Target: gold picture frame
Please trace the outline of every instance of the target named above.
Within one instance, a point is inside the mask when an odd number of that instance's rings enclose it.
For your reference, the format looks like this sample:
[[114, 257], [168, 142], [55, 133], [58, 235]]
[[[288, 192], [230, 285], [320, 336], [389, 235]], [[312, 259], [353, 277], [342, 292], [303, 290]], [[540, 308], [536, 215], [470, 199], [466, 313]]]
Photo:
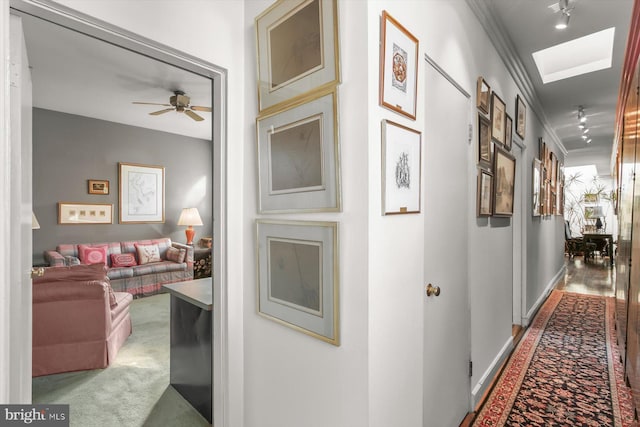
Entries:
[[506, 106], [503, 100], [494, 92], [492, 92], [491, 99], [491, 133], [492, 139], [500, 144], [504, 145], [505, 139], [505, 124]]
[[109, 224], [113, 223], [113, 204], [101, 204], [74, 202], [58, 202], [58, 224], [63, 225], [84, 225]]
[[517, 95], [516, 102], [516, 109], [515, 132], [520, 138], [524, 140], [526, 132], [526, 105], [524, 101], [520, 95]]
[[88, 194], [104, 195], [108, 195], [110, 191], [110, 186], [108, 180], [93, 180], [89, 179], [88, 182]]
[[487, 217], [492, 215], [493, 211], [493, 207], [492, 203], [493, 199], [493, 175], [490, 171], [483, 169], [479, 169], [478, 173], [477, 194], [477, 217]]
[[414, 120], [416, 119], [418, 64], [418, 57], [419, 43], [418, 39], [388, 13], [383, 10], [382, 15], [382, 26], [380, 60], [380, 88], [379, 99], [380, 105]]
[[257, 310], [259, 315], [336, 346], [340, 346], [339, 297], [339, 259], [338, 222], [267, 220], [258, 219], [256, 225], [257, 265], [258, 277]]
[[280, 108], [315, 90], [337, 85], [340, 81], [337, 0], [279, 0], [255, 18], [257, 43], [258, 83], [258, 109], [261, 114]]
[[493, 170], [494, 176], [493, 216], [512, 217], [514, 209], [514, 197], [515, 177], [516, 161], [514, 157], [501, 147], [496, 146], [494, 154], [494, 166]]
[[476, 105], [479, 110], [486, 114], [490, 114], [489, 113], [491, 94], [491, 90], [490, 85], [486, 82], [482, 76], [479, 76], [477, 80]]
[[161, 166], [119, 162], [119, 204], [120, 208], [119, 223], [165, 223], [165, 178], [165, 168]]

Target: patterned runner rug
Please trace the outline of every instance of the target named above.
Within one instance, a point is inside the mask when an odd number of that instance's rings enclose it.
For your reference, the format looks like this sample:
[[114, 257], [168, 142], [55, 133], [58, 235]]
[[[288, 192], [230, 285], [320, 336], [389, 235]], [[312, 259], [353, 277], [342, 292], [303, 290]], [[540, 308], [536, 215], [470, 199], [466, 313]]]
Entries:
[[590, 426], [597, 427], [612, 426], [621, 427], [634, 426], [631, 392], [623, 380], [623, 370], [618, 349], [615, 344], [615, 327], [613, 318], [614, 302], [612, 298], [553, 291], [541, 308], [511, 356], [503, 372], [474, 421], [473, 426]]

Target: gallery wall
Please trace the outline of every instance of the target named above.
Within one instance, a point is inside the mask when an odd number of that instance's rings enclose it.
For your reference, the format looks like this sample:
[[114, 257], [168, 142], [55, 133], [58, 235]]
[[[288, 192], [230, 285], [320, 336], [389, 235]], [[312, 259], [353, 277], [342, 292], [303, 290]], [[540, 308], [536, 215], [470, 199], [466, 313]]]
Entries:
[[[60, 243], [91, 243], [168, 237], [177, 242], [186, 242], [184, 227], [176, 225], [183, 207], [197, 207], [204, 225], [195, 227], [196, 239], [212, 235], [212, 146], [210, 141], [146, 129], [43, 109], [35, 108], [33, 116], [33, 210], [42, 228], [33, 232], [34, 262], [42, 262], [42, 251], [54, 249]], [[165, 223], [119, 224], [118, 162], [163, 166], [165, 170]], [[111, 204], [113, 208], [113, 224], [58, 225], [58, 202]], [[88, 181], [90, 180], [109, 180], [109, 195], [88, 194]]]

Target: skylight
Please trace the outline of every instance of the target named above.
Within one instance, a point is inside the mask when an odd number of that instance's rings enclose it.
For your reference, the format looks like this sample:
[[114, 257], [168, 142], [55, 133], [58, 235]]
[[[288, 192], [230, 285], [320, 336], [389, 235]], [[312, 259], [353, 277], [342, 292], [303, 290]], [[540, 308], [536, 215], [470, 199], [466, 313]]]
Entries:
[[607, 29], [532, 53], [533, 57], [543, 82], [548, 83], [608, 68], [612, 66], [612, 55], [615, 30], [615, 26]]

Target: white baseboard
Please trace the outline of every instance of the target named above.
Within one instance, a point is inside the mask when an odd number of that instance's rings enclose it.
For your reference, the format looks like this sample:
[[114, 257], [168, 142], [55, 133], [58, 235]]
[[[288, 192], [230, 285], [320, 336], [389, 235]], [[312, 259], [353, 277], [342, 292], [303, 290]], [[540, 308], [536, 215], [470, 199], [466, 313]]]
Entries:
[[559, 279], [565, 274], [566, 270], [566, 266], [564, 264], [561, 268], [546, 286], [543, 292], [537, 300], [532, 307], [522, 319], [523, 323], [523, 328], [528, 326], [542, 304], [554, 288]]
[[499, 369], [511, 353], [513, 349], [513, 337], [509, 337], [498, 354], [494, 359], [487, 370], [484, 373], [480, 379], [472, 389], [472, 408], [475, 408], [486, 391], [491, 381], [497, 374]]

